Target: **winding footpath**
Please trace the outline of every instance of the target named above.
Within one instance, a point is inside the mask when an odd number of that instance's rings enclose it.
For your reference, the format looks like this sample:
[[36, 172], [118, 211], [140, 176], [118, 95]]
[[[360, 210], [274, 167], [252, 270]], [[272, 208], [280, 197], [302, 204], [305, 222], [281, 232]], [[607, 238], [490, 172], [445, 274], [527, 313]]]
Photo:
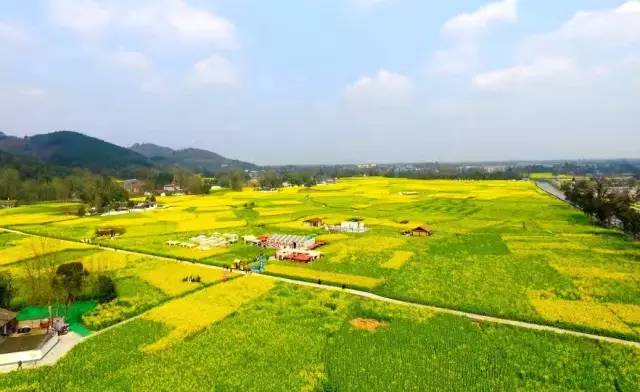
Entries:
[[[265, 278], [292, 284], [320, 289], [347, 292], [353, 295], [372, 300], [410, 307], [425, 309], [437, 313], [447, 314], [469, 319], [475, 321], [503, 325], [535, 331], [540, 331], [588, 339], [596, 341], [622, 345], [640, 350], [640, 342], [590, 333], [586, 333], [554, 326], [483, 315], [443, 307], [427, 305], [385, 297], [366, 291], [351, 289], [344, 289], [331, 285], [314, 283], [306, 281], [264, 274], [255, 274]], [[148, 253], [119, 249], [107, 246], [92, 244], [99, 249], [166, 260], [179, 263], [194, 264], [206, 268], [223, 270], [222, 267], [182, 260], [170, 257], [153, 255]], [[102, 334], [106, 331], [138, 318], [144, 314], [143, 313], [92, 334], [88, 338]], [[12, 229], [0, 228], [0, 230], [12, 233], [35, 237], [54, 238], [27, 233]], [[81, 242], [75, 241], [65, 240], [71, 242]]]

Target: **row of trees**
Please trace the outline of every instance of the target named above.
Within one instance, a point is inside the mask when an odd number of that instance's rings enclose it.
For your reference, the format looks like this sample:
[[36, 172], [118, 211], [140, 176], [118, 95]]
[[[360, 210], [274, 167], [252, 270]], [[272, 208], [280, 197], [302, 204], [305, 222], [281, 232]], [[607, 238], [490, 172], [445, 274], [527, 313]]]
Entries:
[[595, 178], [593, 179], [582, 179], [564, 183], [562, 189], [568, 201], [579, 207], [587, 214], [593, 218], [600, 224], [606, 226], [618, 225], [627, 233], [640, 239], [640, 212], [632, 206], [640, 200], [640, 194], [638, 190], [638, 184], [632, 181], [622, 183], [606, 178]]
[[123, 202], [128, 200], [128, 195], [126, 191], [109, 177], [96, 175], [87, 170], [76, 170], [64, 177], [57, 177], [50, 179], [37, 179], [23, 178], [16, 169], [9, 167], [0, 168], [0, 198], [29, 202], [55, 200], [80, 200], [94, 207], [101, 209], [115, 202]]

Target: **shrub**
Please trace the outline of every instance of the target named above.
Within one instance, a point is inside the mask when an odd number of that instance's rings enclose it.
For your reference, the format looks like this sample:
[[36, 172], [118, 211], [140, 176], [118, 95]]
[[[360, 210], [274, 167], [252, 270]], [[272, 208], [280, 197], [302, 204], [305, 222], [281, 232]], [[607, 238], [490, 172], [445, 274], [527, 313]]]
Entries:
[[95, 289], [95, 297], [98, 302], [102, 303], [110, 301], [116, 298], [116, 291], [115, 284], [112, 278], [106, 275], [100, 275], [96, 278]]

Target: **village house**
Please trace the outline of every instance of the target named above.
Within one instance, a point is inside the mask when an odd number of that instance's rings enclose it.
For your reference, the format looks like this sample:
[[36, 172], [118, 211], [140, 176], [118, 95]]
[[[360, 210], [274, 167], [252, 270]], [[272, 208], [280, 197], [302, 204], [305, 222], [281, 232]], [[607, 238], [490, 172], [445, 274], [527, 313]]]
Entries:
[[11, 311], [0, 307], [0, 335], [6, 336], [14, 332], [17, 326], [17, 321], [16, 319], [17, 313]]
[[142, 194], [144, 191], [143, 186], [144, 188], [144, 182], [136, 179], [128, 179], [123, 181], [123, 186], [126, 191], [131, 194], [137, 195], [138, 194]]
[[182, 191], [181, 187], [177, 184], [177, 183], [173, 182], [169, 184], [165, 184], [163, 187], [163, 191], [166, 193], [178, 193]]
[[323, 220], [320, 218], [316, 218], [318, 217], [314, 218], [311, 218], [304, 221], [303, 223], [308, 226], [315, 227], [321, 227], [323, 224]]
[[421, 225], [411, 229], [403, 232], [402, 234], [408, 236], [430, 236], [433, 234], [433, 230], [429, 226], [423, 225]]
[[365, 225], [362, 218], [351, 218], [351, 219], [344, 221], [339, 224], [331, 225], [326, 225], [325, 227], [328, 231], [333, 232], [343, 232], [362, 233], [367, 231], [369, 229]]

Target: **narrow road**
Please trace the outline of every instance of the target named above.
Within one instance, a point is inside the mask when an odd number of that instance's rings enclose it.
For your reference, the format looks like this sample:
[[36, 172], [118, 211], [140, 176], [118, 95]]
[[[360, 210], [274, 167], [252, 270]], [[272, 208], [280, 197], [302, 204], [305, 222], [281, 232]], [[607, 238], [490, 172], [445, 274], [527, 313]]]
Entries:
[[535, 184], [544, 191], [553, 196], [563, 201], [566, 201], [566, 197], [565, 194], [552, 183], [549, 181], [535, 180]]
[[[370, 292], [352, 289], [345, 289], [335, 286], [315, 283], [265, 274], [255, 274], [265, 278], [297, 285], [327, 290], [341, 291], [372, 300], [405, 306], [426, 309], [438, 313], [448, 314], [469, 319], [474, 321], [485, 322], [537, 331], [541, 331], [583, 338], [603, 342], [623, 345], [640, 350], [640, 342], [589, 333], [580, 332], [568, 329], [541, 324], [496, 317], [461, 311], [456, 309], [427, 305], [385, 297]], [[152, 255], [142, 252], [118, 249], [98, 244], [98, 248], [111, 251], [156, 258], [175, 262], [193, 264], [212, 269], [222, 270], [221, 267], [194, 262], [180, 260], [175, 258]], [[0, 228], [0, 230], [13, 233], [36, 237], [52, 238], [53, 237], [40, 236], [12, 229]], [[107, 330], [123, 324], [141, 316], [142, 314], [121, 322], [90, 336], [97, 335]], [[66, 240], [70, 242], [80, 242], [72, 241]]]

